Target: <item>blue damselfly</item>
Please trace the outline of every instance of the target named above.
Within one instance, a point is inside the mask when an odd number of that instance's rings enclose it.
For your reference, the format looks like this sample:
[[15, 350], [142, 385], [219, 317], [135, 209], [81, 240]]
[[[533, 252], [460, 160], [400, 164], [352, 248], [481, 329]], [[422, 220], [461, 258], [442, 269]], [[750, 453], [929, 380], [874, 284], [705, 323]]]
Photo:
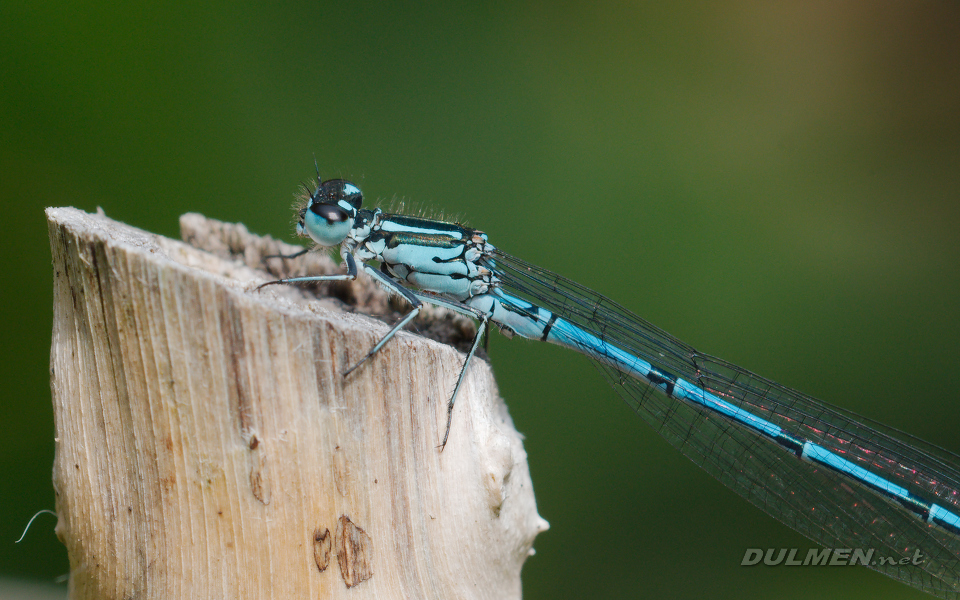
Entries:
[[560, 276], [509, 255], [492, 246], [484, 232], [455, 223], [363, 209], [361, 190], [343, 179], [321, 180], [318, 173], [316, 190], [304, 189], [305, 204], [298, 212], [297, 232], [324, 247], [340, 246], [345, 274], [289, 278], [263, 285], [355, 279], [361, 270], [414, 307], [348, 373], [370, 358], [428, 304], [439, 305], [478, 320], [477, 332], [449, 399], [447, 425], [439, 448], [448, 440], [456, 397], [479, 343], [491, 323], [505, 333], [568, 347], [592, 358], [614, 388], [635, 411], [677, 449], [741, 496], [811, 539], [829, 548], [872, 548], [880, 554], [914, 560], [881, 562], [867, 566], [935, 595], [955, 599], [960, 593], [960, 456], [896, 430], [819, 401], [692, 348], [605, 297]]

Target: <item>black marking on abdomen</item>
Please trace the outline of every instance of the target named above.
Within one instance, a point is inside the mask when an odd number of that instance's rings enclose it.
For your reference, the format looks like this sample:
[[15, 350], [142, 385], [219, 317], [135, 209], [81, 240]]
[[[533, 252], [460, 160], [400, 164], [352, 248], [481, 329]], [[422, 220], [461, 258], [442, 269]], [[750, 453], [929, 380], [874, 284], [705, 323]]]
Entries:
[[[929, 519], [929, 515], [927, 518], [929, 522], [934, 524], [956, 535], [960, 535], [960, 528], [959, 528], [951, 522], [944, 520], [943, 518], [935, 517], [933, 519]], [[940, 508], [948, 512], [950, 511], [941, 506]]]
[[[896, 494], [870, 480], [862, 478], [851, 472], [838, 467], [825, 461], [811, 458], [810, 462], [839, 475], [872, 491], [882, 498], [892, 501], [900, 505], [909, 512], [915, 515], [925, 522], [929, 522], [930, 512], [933, 504], [907, 491], [906, 497]], [[883, 476], [871, 472], [871, 474], [887, 483], [901, 487], [903, 486]], [[833, 451], [818, 445], [811, 441], [806, 442], [819, 447], [835, 455]], [[788, 436], [783, 433], [777, 441], [781, 443], [781, 439]], [[802, 456], [802, 449], [800, 455]]]
[[646, 377], [652, 384], [659, 386], [663, 385], [665, 391], [668, 396], [673, 397], [673, 393], [675, 388], [676, 376], [672, 375], [665, 371], [652, 367]]
[[923, 499], [917, 497], [910, 493], [906, 498], [898, 497], [894, 498], [909, 511], [915, 513], [925, 522], [929, 521], [931, 506], [932, 508], [932, 503], [924, 501]]
[[802, 458], [803, 450], [806, 440], [783, 431], [781, 431], [780, 435], [774, 438], [774, 441], [788, 450], [798, 458]]
[[551, 313], [551, 316], [546, 325], [540, 338], [540, 341], [546, 342], [549, 333], [551, 329], [558, 317], [555, 313]]

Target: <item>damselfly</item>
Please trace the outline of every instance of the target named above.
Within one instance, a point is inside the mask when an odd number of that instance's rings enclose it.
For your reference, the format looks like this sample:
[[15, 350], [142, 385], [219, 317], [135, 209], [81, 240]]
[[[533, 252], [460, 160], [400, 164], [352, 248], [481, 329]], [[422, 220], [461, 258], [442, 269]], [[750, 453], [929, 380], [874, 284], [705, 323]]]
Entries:
[[960, 597], [960, 456], [775, 383], [715, 357], [702, 354], [596, 292], [497, 250], [483, 232], [453, 223], [361, 208], [363, 195], [356, 185], [341, 179], [322, 181], [318, 173], [316, 190], [304, 189], [305, 205], [298, 211], [297, 232], [324, 247], [340, 246], [345, 274], [289, 278], [264, 284], [352, 280], [362, 271], [388, 290], [406, 299], [413, 308], [347, 374], [372, 357], [427, 304], [439, 305], [478, 320], [477, 334], [462, 366], [447, 408], [447, 423], [440, 448], [448, 441], [456, 397], [481, 338], [492, 323], [503, 333], [558, 344], [593, 358], [611, 385], [635, 411], [676, 448], [730, 488], [766, 512], [827, 548], [875, 549], [878, 556], [901, 557], [907, 560], [872, 561], [868, 566], [944, 599]]

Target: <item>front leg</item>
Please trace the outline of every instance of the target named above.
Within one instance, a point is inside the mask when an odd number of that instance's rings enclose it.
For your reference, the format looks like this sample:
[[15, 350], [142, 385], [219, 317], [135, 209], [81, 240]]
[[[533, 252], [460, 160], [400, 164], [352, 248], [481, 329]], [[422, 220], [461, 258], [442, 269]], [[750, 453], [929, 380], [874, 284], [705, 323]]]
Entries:
[[[423, 304], [414, 293], [367, 264], [362, 265], [364, 272], [390, 291], [403, 296], [414, 308], [382, 338], [360, 361], [343, 373], [343, 376], [347, 376], [380, 350], [396, 333], [419, 314]], [[257, 291], [269, 285], [306, 283], [332, 281], [356, 280], [358, 273], [357, 263], [352, 254], [347, 253], [343, 255], [347, 270], [347, 274], [337, 275], [309, 276], [282, 279], [267, 282], [258, 286]]]
[[278, 258], [286, 260], [290, 260], [295, 259], [308, 253], [311, 251], [311, 248], [305, 248], [301, 250], [289, 255], [279, 254], [267, 255], [262, 258], [265, 260], [273, 258]]
[[408, 301], [413, 308], [356, 364], [343, 373], [344, 378], [374, 355], [407, 324], [413, 320], [421, 311], [423, 304], [415, 293], [367, 264], [363, 264], [363, 271], [389, 291], [398, 294]]
[[351, 254], [344, 254], [344, 261], [347, 267], [347, 274], [337, 275], [309, 276], [283, 279], [267, 282], [258, 286], [256, 292], [269, 285], [282, 284], [311, 283], [309, 282], [356, 280], [358, 271], [355, 259]]
[[[452, 414], [456, 398], [465, 378], [468, 367], [488, 326], [489, 314], [458, 301], [450, 300], [430, 294], [414, 292], [371, 266], [363, 264], [363, 271], [388, 290], [401, 296], [411, 304], [412, 310], [408, 313], [384, 335], [362, 359], [342, 374], [346, 377], [374, 355], [404, 327], [419, 315], [424, 303], [428, 303], [446, 308], [463, 315], [476, 319], [479, 323], [476, 335], [461, 369], [453, 392], [447, 404], [447, 420], [444, 435], [439, 448], [442, 452], [448, 440], [452, 423]], [[356, 262], [351, 254], [346, 254], [344, 258], [347, 265], [347, 274], [290, 278], [273, 281], [258, 286], [257, 291], [268, 285], [284, 283], [302, 283], [322, 281], [355, 280], [357, 276]]]

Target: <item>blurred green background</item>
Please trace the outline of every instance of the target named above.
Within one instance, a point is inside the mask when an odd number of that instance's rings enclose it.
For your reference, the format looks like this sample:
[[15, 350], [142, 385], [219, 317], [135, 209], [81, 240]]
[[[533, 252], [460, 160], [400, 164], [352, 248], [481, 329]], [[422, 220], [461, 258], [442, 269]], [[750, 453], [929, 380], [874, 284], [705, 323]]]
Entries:
[[[51, 322], [51, 271], [43, 207], [73, 205], [176, 238], [179, 214], [194, 210], [277, 236], [291, 236], [291, 198], [299, 181], [312, 179], [314, 154], [325, 177], [349, 177], [373, 200], [399, 197], [459, 215], [503, 249], [602, 292], [687, 342], [798, 389], [958, 451], [960, 416], [960, 5], [946, 2], [804, 3], [427, 3], [414, 5], [300, 2], [275, 5], [236, 1], [201, 3], [4, 3], [0, 8], [0, 192], [2, 196], [4, 397], [0, 410], [0, 576], [51, 582], [69, 569], [50, 516], [42, 516], [23, 544], [12, 545], [35, 510], [52, 507], [53, 428], [47, 371]], [[525, 598], [751, 598], [917, 598], [926, 596], [863, 568], [745, 568], [738, 565], [747, 547], [811, 547], [807, 541], [732, 494], [668, 446], [621, 402], [586, 359], [558, 348], [492, 336], [491, 356], [501, 390], [525, 439], [541, 514], [551, 523], [523, 572]]]

